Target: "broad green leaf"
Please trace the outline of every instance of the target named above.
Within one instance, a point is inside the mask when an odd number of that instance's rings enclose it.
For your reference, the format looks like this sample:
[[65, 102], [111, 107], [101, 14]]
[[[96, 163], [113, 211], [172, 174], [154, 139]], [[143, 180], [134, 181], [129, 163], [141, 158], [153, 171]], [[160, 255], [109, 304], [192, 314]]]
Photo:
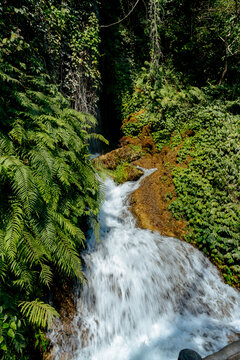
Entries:
[[15, 334], [13, 330], [13, 329], [10, 328], [7, 333], [8, 336], [12, 338], [16, 337], [15, 336]]
[[15, 322], [11, 322], [10, 325], [10, 326], [13, 330], [17, 330], [17, 326]]
[[6, 344], [4, 344], [1, 346], [1, 350], [6, 351], [8, 350]]

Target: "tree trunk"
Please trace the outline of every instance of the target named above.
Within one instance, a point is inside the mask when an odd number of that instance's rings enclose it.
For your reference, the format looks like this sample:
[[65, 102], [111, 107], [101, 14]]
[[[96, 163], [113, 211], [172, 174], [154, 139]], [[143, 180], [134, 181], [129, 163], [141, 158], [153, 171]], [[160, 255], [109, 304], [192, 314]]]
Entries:
[[228, 54], [229, 56], [228, 51], [228, 44], [226, 41], [225, 45], [226, 47], [225, 52], [224, 65], [224, 69], [223, 71], [220, 79], [218, 85], [222, 85], [224, 79], [228, 70], [228, 56], [229, 58]]

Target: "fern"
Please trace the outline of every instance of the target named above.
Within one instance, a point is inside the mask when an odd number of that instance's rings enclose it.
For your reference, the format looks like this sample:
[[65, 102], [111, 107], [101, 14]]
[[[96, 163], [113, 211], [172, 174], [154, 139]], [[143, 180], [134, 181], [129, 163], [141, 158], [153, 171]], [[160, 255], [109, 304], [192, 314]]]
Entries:
[[40, 282], [49, 288], [51, 287], [53, 279], [53, 270], [52, 272], [51, 267], [43, 263], [41, 265], [41, 271], [39, 276]]
[[[8, 350], [3, 359], [24, 357], [22, 343], [26, 344], [29, 328], [26, 324], [26, 320], [35, 325], [33, 328], [50, 326], [53, 317], [57, 315], [57, 311], [41, 301], [47, 289], [51, 290], [54, 279], [72, 277], [85, 281], [81, 264], [80, 251], [84, 248], [85, 238], [81, 226], [84, 218], [98, 209], [98, 188], [94, 170], [88, 158], [88, 135], [96, 124], [96, 119], [90, 115], [77, 112], [71, 108], [68, 100], [58, 91], [58, 87], [51, 84], [53, 78], [43, 72], [42, 54], [37, 53], [32, 57], [38, 42], [28, 44], [24, 38], [23, 24], [28, 23], [27, 27], [32, 26], [34, 9], [43, 16], [41, 5], [26, 1], [24, 8], [18, 9], [11, 5], [0, 7], [0, 43], [1, 47], [0, 66], [0, 239], [0, 302], [4, 307], [3, 313], [21, 319], [23, 332], [19, 328], [13, 341], [7, 334], [1, 342], [1, 358], [3, 349]], [[8, 16], [7, 27], [2, 17], [5, 12]], [[30, 19], [27, 12], [29, 4], [31, 9]], [[37, 29], [43, 25], [38, 23]], [[18, 21], [21, 14], [21, 24]], [[39, 299], [35, 300], [37, 292]], [[16, 14], [16, 21], [12, 21]], [[17, 308], [19, 301], [21, 305]]]
[[91, 133], [87, 135], [87, 138], [91, 140], [91, 139], [98, 140], [106, 144], [107, 145], [109, 145], [109, 141], [102, 136], [101, 134]]
[[0, 70], [0, 79], [4, 82], [5, 82], [13, 84], [19, 84], [20, 82], [15, 78], [9, 75], [5, 72]]
[[[58, 315], [54, 309], [40, 300], [33, 300], [37, 291], [41, 298], [46, 288], [51, 289], [56, 272], [61, 277], [75, 277], [84, 283], [85, 279], [82, 269], [80, 251], [85, 245], [85, 235], [79, 226], [83, 218], [92, 214], [96, 215], [99, 204], [98, 181], [88, 155], [87, 143], [91, 126], [96, 123], [94, 118], [85, 114], [81, 114], [69, 108], [68, 102], [53, 86], [24, 75], [9, 66], [6, 73], [19, 80], [13, 83], [6, 75], [4, 82], [9, 92], [9, 101], [8, 114], [4, 113], [6, 126], [0, 132], [0, 192], [1, 196], [0, 209], [1, 218], [0, 227], [0, 277], [3, 283], [0, 290], [11, 291], [16, 295], [15, 303], [21, 298], [20, 307], [21, 313], [30, 323], [44, 328], [50, 326], [53, 318]], [[101, 139], [101, 136], [94, 134], [93, 137]], [[9, 88], [14, 85], [12, 92]]]
[[12, 259], [16, 258], [17, 250], [17, 246], [18, 242], [21, 237], [21, 233], [23, 229], [23, 210], [21, 206], [20, 207], [18, 203], [12, 203], [11, 209], [12, 211], [11, 217], [6, 227], [5, 232], [4, 240], [3, 241], [5, 249], [9, 258]]
[[28, 318], [29, 322], [40, 327], [45, 328], [47, 327], [48, 329], [51, 327], [52, 323], [54, 317], [59, 317], [59, 315], [57, 311], [51, 306], [37, 299], [33, 301], [24, 301], [19, 304], [20, 309], [23, 314]]
[[30, 268], [35, 264], [41, 263], [41, 261], [44, 257], [46, 254], [46, 250], [43, 245], [38, 239], [37, 237], [31, 235], [30, 232], [24, 231], [23, 231], [21, 240], [19, 242], [19, 256], [27, 263], [28, 263]]
[[22, 145], [22, 142], [25, 141], [26, 141], [26, 132], [23, 126], [23, 122], [21, 121], [16, 121], [13, 128], [9, 133], [10, 138], [15, 141], [19, 143], [19, 145]]

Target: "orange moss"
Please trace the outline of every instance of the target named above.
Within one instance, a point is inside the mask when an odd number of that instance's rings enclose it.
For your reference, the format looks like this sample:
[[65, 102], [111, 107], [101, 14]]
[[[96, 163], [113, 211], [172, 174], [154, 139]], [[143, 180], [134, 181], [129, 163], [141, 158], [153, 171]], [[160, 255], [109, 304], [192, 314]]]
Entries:
[[182, 164], [177, 163], [177, 154], [181, 147], [181, 145], [176, 148], [172, 149], [165, 145], [160, 154], [156, 153], [152, 155], [149, 154], [134, 162], [134, 164], [145, 168], [152, 168], [156, 167], [157, 169], [154, 173], [143, 180], [140, 187], [132, 194], [130, 202], [132, 213], [136, 216], [138, 226], [155, 231], [159, 231], [163, 235], [184, 239], [186, 232], [186, 220], [176, 220], [168, 209], [169, 203], [175, 199], [176, 197], [175, 187], [172, 178], [172, 169], [179, 166], [186, 167], [188, 163]]

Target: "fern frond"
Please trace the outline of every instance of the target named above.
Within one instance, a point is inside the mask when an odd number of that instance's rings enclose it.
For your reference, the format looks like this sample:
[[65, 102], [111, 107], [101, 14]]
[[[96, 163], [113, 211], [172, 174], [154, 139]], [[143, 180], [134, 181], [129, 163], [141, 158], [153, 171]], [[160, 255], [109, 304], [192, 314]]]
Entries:
[[40, 218], [36, 220], [32, 218], [29, 222], [29, 224], [33, 232], [35, 237], [39, 237], [38, 241], [42, 243], [43, 244], [46, 256], [49, 261], [51, 260], [51, 254], [53, 253], [54, 243], [55, 245], [56, 232], [55, 225], [47, 211], [46, 217], [47, 218], [43, 220]]
[[22, 145], [22, 143], [25, 139], [26, 141], [26, 132], [23, 126], [23, 122], [21, 121], [16, 121], [13, 128], [9, 133], [10, 137], [20, 145]]
[[33, 180], [31, 171], [28, 166], [18, 166], [16, 169], [14, 175], [13, 173], [12, 186], [13, 190], [24, 206], [24, 208], [28, 215], [33, 211], [37, 200], [39, 195], [37, 187], [35, 185]]
[[20, 84], [19, 80], [18, 80], [15, 78], [0, 70], [0, 79], [4, 82], [6, 82], [12, 84]]
[[40, 131], [31, 131], [33, 130], [29, 131], [28, 132], [29, 141], [35, 142], [36, 144], [36, 148], [39, 148], [46, 147], [51, 150], [55, 150], [55, 140], [52, 135], [52, 134], [50, 135], [44, 132]]
[[53, 277], [53, 273], [50, 267], [51, 266], [49, 266], [45, 264], [41, 264], [41, 268], [40, 277], [39, 277], [42, 284], [46, 285], [49, 289], [52, 283]]
[[31, 165], [35, 171], [36, 171], [44, 177], [45, 181], [46, 182], [50, 182], [55, 174], [55, 169], [54, 158], [51, 152], [45, 147], [41, 147], [36, 150], [34, 149], [30, 151], [29, 152], [29, 158], [31, 162]]
[[73, 165], [77, 163], [78, 161], [78, 160], [77, 156], [76, 151], [68, 150], [60, 150], [59, 153], [60, 157], [63, 158], [68, 161]]
[[15, 279], [12, 283], [19, 288], [24, 289], [24, 291], [28, 292], [32, 292], [33, 291], [35, 282], [36, 282], [37, 274], [35, 271], [30, 270], [25, 266], [19, 262], [15, 261], [11, 264], [11, 268], [14, 273], [15, 276], [18, 277], [16, 281]]
[[17, 246], [18, 242], [21, 237], [23, 228], [23, 210], [21, 206], [17, 203], [12, 202], [11, 207], [11, 213], [12, 215], [6, 227], [4, 239], [4, 246], [8, 256], [10, 259], [14, 259], [16, 257], [17, 251]]
[[4, 233], [1, 229], [0, 232], [0, 278], [3, 282], [6, 277], [7, 271], [7, 266], [5, 262], [5, 257], [4, 240]]
[[85, 118], [85, 122], [90, 123], [92, 125], [97, 125], [97, 121], [95, 117], [93, 115], [86, 113], [80, 113], [79, 117], [82, 118], [84, 117]]
[[20, 310], [22, 314], [26, 316], [31, 324], [36, 325], [43, 328], [50, 328], [52, 324], [52, 322], [54, 318], [55, 317], [59, 318], [60, 315], [58, 313], [53, 307], [37, 299], [33, 301], [24, 301], [19, 304]]
[[106, 144], [107, 145], [109, 145], [109, 142], [103, 135], [95, 133], [91, 133], [87, 135], [87, 138], [91, 140], [91, 139], [98, 140]]
[[1, 258], [0, 256], [0, 277], [1, 281], [3, 281], [4, 282], [6, 278], [7, 272], [7, 268], [6, 264]]
[[57, 222], [64, 231], [74, 238], [77, 238], [83, 247], [85, 238], [84, 233], [68, 219], [63, 216], [62, 214], [54, 212], [52, 212], [51, 215], [53, 219]]
[[60, 228], [56, 227], [57, 235], [56, 240], [53, 260], [60, 271], [68, 275], [74, 275], [82, 281], [84, 281], [84, 277], [82, 271], [81, 261], [77, 252], [74, 241], [63, 232]]
[[8, 137], [7, 137], [2, 134], [0, 134], [0, 155], [2, 156], [7, 154], [9, 156], [13, 155], [14, 149], [12, 142], [10, 141]]
[[4, 231], [0, 229], [0, 258], [3, 258], [4, 256], [5, 251], [4, 244]]
[[56, 175], [63, 185], [68, 186], [70, 186], [69, 177], [69, 175], [71, 172], [70, 166], [63, 160], [59, 158], [57, 159], [55, 164], [56, 168]]
[[43, 114], [37, 118], [36, 121], [38, 124], [38, 125], [43, 131], [56, 128], [61, 128], [67, 126], [67, 125], [63, 120], [61, 117], [51, 115]]
[[41, 108], [28, 97], [26, 93], [18, 91], [17, 91], [14, 93], [15, 99], [22, 107], [28, 111], [28, 115], [29, 114], [33, 116], [39, 115], [41, 112]]
[[22, 238], [19, 242], [19, 254], [20, 258], [22, 257], [23, 261], [27, 263], [28, 263], [30, 268], [35, 264], [39, 265], [39, 264], [43, 258], [46, 253], [46, 252], [43, 246], [36, 236], [33, 236], [28, 232], [24, 230], [22, 234]]
[[22, 166], [23, 164], [17, 157], [10, 155], [4, 155], [0, 157], [0, 165], [4, 166], [6, 169], [12, 171], [13, 168], [18, 166]]

